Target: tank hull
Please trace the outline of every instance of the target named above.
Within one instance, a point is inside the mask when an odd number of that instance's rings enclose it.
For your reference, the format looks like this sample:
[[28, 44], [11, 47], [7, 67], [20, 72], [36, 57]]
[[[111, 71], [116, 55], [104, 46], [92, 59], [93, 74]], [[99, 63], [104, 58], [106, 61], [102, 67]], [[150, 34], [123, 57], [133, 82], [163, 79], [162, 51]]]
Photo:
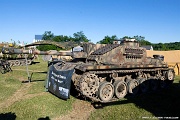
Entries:
[[[74, 71], [71, 77], [71, 85], [75, 87], [70, 87], [71, 91], [77, 91], [77, 93], [87, 99], [87, 98], [94, 102], [100, 102], [104, 103], [109, 102], [116, 101], [120, 99], [125, 97], [127, 94], [131, 95], [135, 95], [141, 93], [145, 93], [151, 91], [155, 91], [169, 87], [172, 83], [174, 79], [174, 70], [169, 68], [165, 65], [156, 67], [152, 66], [141, 67], [136, 66], [134, 67], [130, 66], [129, 68], [125, 67], [121, 67], [100, 66], [96, 67], [90, 64], [88, 65], [84, 63], [79, 63], [67, 62], [62, 64], [58, 62], [54, 64], [56, 70], [59, 71], [66, 71], [70, 69], [74, 70]], [[83, 69], [85, 70], [79, 69], [83, 67], [87, 69]]]

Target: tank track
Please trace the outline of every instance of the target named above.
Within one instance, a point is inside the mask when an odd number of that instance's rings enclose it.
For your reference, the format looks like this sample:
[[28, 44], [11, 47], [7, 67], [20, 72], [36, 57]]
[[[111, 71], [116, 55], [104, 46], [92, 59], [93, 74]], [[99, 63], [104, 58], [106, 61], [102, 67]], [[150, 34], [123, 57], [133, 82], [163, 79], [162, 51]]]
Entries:
[[[77, 89], [80, 93], [80, 94], [86, 98], [88, 98], [94, 102], [98, 102], [105, 103], [117, 101], [120, 99], [113, 97], [110, 101], [106, 102], [103, 101], [99, 99], [97, 95], [94, 96], [90, 95], [85, 95], [83, 94], [84, 90], [82, 89], [83, 85], [82, 87], [83, 84], [81, 83], [86, 82], [83, 78], [85, 78], [88, 73], [91, 74], [101, 74], [116, 73], [120, 73], [124, 74], [123, 73], [125, 74], [130, 73], [137, 72], [141, 71], [139, 72], [148, 72], [152, 71], [150, 72], [161, 70], [166, 71], [170, 69], [167, 68], [157, 68], [153, 69], [143, 69], [127, 70], [116, 70], [110, 71], [112, 70], [104, 71], [90, 71], [83, 74], [81, 78], [76, 87]], [[160, 79], [162, 78], [157, 78]]]
[[106, 53], [119, 46], [121, 45], [119, 44], [107, 44], [107, 45], [102, 47], [98, 49], [92, 53], [90, 54], [93, 55], [102, 55]]
[[161, 70], [168, 70], [168, 68], [157, 68], [155, 69], [141, 69], [127, 70], [116, 70], [102, 71], [89, 71], [89, 73], [96, 74], [101, 74], [114, 73], [127, 73], [140, 72], [138, 71], [143, 72], [141, 71], [147, 72]]

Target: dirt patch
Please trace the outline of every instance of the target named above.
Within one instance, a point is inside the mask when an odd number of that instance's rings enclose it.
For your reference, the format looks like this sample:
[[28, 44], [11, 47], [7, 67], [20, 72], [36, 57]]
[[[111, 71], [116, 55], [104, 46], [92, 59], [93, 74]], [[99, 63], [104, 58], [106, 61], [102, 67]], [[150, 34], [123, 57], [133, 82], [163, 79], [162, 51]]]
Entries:
[[26, 95], [28, 90], [32, 84], [24, 84], [19, 88], [21, 89], [19, 89], [11, 96], [7, 99], [0, 103], [0, 108], [6, 108], [10, 106], [15, 102], [19, 100], [24, 96]]
[[40, 93], [32, 94], [28, 94], [22, 97], [21, 100], [28, 99], [35, 97], [40, 96], [47, 94], [50, 94], [46, 92], [42, 92]]
[[92, 111], [93, 112], [95, 110], [93, 106], [89, 102], [77, 99], [73, 104], [72, 112], [71, 110], [67, 115], [52, 119], [53, 120], [87, 120], [89, 117]]
[[29, 99], [34, 97], [39, 96], [46, 94], [46, 92], [43, 92], [35, 94], [28, 94], [28, 91], [29, 89], [32, 85], [32, 83], [26, 83], [28, 84], [24, 84], [19, 88], [21, 89], [19, 89], [11, 96], [7, 99], [0, 103], [0, 108], [6, 108], [10, 106], [14, 103], [21, 100], [25, 99]]

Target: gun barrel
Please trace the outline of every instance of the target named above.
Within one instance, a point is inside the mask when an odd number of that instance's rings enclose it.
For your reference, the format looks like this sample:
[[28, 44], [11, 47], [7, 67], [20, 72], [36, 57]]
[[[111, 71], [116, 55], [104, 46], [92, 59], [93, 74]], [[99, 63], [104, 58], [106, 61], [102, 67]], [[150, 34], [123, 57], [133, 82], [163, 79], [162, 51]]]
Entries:
[[46, 55], [53, 55], [68, 56], [72, 56], [72, 52], [61, 52], [54, 50], [45, 51], [33, 50], [32, 49], [28, 50], [21, 49], [9, 48], [2, 48], [2, 53], [5, 54], [31, 54]]

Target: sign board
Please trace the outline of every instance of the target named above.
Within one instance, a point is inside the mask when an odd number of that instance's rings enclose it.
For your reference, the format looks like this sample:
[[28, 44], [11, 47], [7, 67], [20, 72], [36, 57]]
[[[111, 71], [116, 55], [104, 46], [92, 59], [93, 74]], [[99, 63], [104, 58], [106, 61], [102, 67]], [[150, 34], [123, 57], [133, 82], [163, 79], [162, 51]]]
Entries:
[[58, 97], [63, 99], [67, 99], [70, 98], [70, 93], [71, 81], [72, 75], [74, 71], [74, 69], [64, 70], [57, 70], [53, 65], [53, 64], [49, 66], [48, 77], [48, 91], [54, 94]]

